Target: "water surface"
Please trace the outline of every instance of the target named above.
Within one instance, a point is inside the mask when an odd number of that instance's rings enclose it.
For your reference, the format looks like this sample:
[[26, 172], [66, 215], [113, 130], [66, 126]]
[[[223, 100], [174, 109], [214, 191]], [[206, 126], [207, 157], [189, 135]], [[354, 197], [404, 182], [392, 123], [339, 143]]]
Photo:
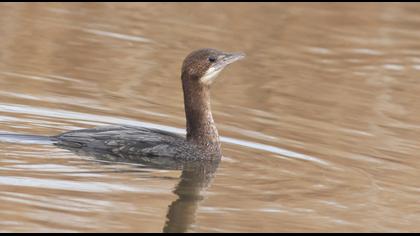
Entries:
[[109, 124], [127, 124], [161, 128], [183, 134], [185, 123], [181, 86], [179, 77], [182, 60], [190, 51], [203, 47], [212, 47], [227, 51], [244, 51], [248, 57], [224, 70], [212, 90], [212, 104], [213, 114], [223, 141], [224, 157], [218, 167], [197, 171], [164, 170], [123, 163], [106, 163], [46, 144], [0, 141], [0, 232], [160, 232], [164, 231], [217, 232], [405, 232], [420, 231], [420, 159], [420, 106], [418, 102], [420, 91], [420, 4], [369, 4], [201, 3], [72, 3], [24, 4], [2, 3], [0, 10], [0, 133], [52, 135], [71, 130]]

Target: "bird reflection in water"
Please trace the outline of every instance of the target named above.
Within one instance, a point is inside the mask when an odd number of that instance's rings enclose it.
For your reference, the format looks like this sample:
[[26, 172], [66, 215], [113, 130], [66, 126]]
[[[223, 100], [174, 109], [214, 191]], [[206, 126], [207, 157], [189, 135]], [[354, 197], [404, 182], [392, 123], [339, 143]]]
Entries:
[[66, 146], [57, 146], [69, 150], [78, 155], [85, 156], [90, 156], [100, 161], [105, 161], [105, 163], [114, 162], [122, 162], [136, 164], [141, 164], [143, 168], [149, 168], [163, 170], [182, 170], [179, 182], [173, 192], [177, 195], [177, 199], [172, 202], [168, 207], [166, 222], [163, 228], [163, 232], [187, 232], [192, 224], [195, 222], [195, 216], [198, 205], [204, 198], [202, 192], [209, 187], [222, 157], [216, 157], [210, 160], [196, 160], [192, 161], [178, 160], [166, 157], [138, 157], [116, 155], [111, 152], [100, 152], [77, 148], [73, 148]]

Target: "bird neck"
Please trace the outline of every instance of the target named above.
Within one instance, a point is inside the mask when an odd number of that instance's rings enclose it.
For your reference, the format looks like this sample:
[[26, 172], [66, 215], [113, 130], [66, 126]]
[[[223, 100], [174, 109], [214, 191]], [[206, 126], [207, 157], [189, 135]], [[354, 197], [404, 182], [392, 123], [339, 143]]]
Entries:
[[188, 81], [188, 78], [183, 80], [184, 102], [186, 117], [187, 137], [187, 141], [195, 144], [213, 153], [220, 153], [220, 142], [218, 132], [212, 116], [210, 104], [210, 90], [208, 86], [203, 85], [196, 81]]

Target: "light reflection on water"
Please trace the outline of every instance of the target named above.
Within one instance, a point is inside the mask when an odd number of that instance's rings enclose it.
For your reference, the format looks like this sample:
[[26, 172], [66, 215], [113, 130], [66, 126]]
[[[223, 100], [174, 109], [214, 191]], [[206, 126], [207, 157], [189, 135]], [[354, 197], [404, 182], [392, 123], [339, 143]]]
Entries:
[[[3, 104], [4, 105], [0, 105], [0, 110], [7, 112], [42, 115], [46, 117], [51, 117], [84, 121], [83, 122], [84, 124], [87, 119], [87, 124], [94, 125], [104, 125], [105, 122], [109, 124], [120, 124], [146, 127], [160, 129], [175, 133], [185, 134], [185, 129], [181, 129], [162, 125], [136, 121], [114, 117], [109, 117], [73, 112], [62, 110], [56, 110], [41, 108]], [[269, 152], [271, 152], [283, 156], [301, 159], [315, 162], [326, 165], [327, 163], [314, 157], [309, 156], [280, 148], [268, 145], [231, 138], [225, 137], [221, 137], [222, 142], [234, 144]], [[20, 139], [18, 138], [14, 141], [24, 143], [31, 140]], [[1, 140], [5, 138], [0, 135]], [[9, 139], [13, 137], [6, 137]]]
[[52, 135], [65, 131], [105, 124], [121, 124], [145, 126], [183, 134], [185, 124], [179, 73], [182, 58], [192, 50], [201, 47], [213, 47], [228, 51], [245, 51], [248, 58], [224, 71], [212, 89], [212, 106], [223, 144], [224, 157], [219, 166], [192, 168], [184, 171], [155, 169], [139, 165], [99, 161], [18, 136], [6, 136], [13, 143], [0, 142], [0, 206], [3, 213], [0, 217], [0, 231], [42, 231], [159, 232], [163, 231], [220, 232], [374, 231], [405, 232], [418, 231], [419, 206], [418, 135], [420, 107], [417, 103], [420, 51], [417, 28], [420, 23], [418, 4], [280, 4], [271, 3], [213, 4], [94, 3], [90, 4], [9, 4], [0, 6], [0, 32], [3, 36], [0, 48], [0, 133]]

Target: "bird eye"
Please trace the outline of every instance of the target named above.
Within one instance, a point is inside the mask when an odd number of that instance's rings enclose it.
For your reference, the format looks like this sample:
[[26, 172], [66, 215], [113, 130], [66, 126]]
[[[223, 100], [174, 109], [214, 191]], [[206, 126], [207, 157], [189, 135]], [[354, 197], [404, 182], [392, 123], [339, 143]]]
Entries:
[[215, 62], [216, 60], [217, 59], [213, 56], [209, 56], [208, 59], [210, 62]]

